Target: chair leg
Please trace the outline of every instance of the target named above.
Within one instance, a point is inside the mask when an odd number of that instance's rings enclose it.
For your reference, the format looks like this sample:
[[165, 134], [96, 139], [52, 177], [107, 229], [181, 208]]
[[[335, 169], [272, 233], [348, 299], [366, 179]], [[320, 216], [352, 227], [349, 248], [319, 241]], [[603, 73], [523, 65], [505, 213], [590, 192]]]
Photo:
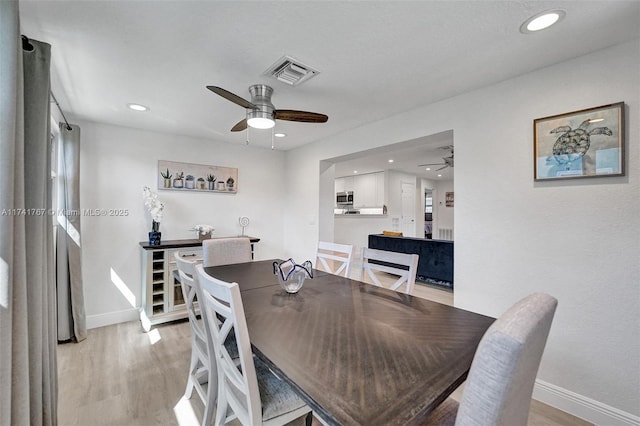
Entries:
[[208, 367], [207, 379], [208, 380], [207, 387], [207, 392], [203, 418], [202, 423], [203, 426], [210, 426], [214, 417], [214, 411], [216, 406], [217, 400], [217, 391], [218, 393], [217, 385], [217, 374], [215, 369], [212, 369], [210, 365], [206, 367]]
[[184, 396], [187, 400], [191, 397], [194, 387], [194, 376], [198, 366], [198, 357], [195, 351], [192, 349], [189, 371], [188, 380]]

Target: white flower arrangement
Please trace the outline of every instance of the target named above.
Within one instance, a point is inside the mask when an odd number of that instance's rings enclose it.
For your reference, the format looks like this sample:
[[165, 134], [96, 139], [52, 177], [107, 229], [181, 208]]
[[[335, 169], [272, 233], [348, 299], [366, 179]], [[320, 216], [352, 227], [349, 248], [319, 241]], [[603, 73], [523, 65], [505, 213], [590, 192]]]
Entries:
[[158, 199], [157, 193], [152, 191], [147, 185], [143, 189], [143, 194], [144, 202], [154, 222], [161, 222], [163, 215], [164, 204]]
[[211, 233], [215, 230], [213, 226], [209, 225], [195, 225], [194, 227], [190, 229], [190, 230], [198, 232], [201, 235], [206, 235]]

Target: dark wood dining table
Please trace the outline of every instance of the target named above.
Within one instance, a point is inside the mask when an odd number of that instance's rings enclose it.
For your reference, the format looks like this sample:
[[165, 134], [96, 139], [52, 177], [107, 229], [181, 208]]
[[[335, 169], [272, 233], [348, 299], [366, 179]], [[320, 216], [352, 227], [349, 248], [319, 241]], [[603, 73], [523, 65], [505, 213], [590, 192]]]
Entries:
[[486, 316], [316, 270], [297, 294], [289, 294], [281, 289], [273, 272], [273, 259], [233, 265], [206, 267], [204, 271], [217, 278], [239, 284], [253, 350], [276, 374], [291, 384], [324, 423], [332, 425], [422, 425], [425, 417], [465, 380], [478, 343], [494, 319]]

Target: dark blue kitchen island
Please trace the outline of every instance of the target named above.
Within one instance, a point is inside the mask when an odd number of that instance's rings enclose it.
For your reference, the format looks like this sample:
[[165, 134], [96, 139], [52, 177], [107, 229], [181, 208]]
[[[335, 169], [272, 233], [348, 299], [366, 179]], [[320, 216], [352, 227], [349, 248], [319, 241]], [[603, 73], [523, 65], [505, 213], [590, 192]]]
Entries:
[[421, 282], [443, 286], [449, 288], [453, 289], [453, 268], [454, 264], [453, 253], [453, 241], [438, 240], [398, 236], [391, 236], [380, 234], [370, 234], [368, 237], [368, 247], [374, 249], [385, 250], [395, 252], [414, 254], [419, 254], [419, 259], [416, 280]]

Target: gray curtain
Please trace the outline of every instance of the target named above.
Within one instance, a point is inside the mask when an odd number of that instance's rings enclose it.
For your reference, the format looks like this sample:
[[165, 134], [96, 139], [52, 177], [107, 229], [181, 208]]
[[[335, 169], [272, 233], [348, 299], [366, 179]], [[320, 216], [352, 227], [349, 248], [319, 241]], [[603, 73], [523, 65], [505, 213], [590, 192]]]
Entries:
[[46, 212], [51, 202], [49, 128], [49, 83], [50, 45], [31, 40], [32, 51], [23, 51], [20, 36], [18, 1], [1, 0], [0, 6], [0, 209], [3, 213], [0, 219], [0, 425], [55, 425], [57, 401], [56, 315], [53, 267], [52, 220]]
[[78, 342], [86, 339], [86, 319], [85, 315], [81, 260], [81, 215], [79, 195], [80, 141], [80, 130], [78, 126], [60, 123], [60, 133], [58, 155], [57, 177], [58, 185], [58, 224], [56, 236], [56, 263], [58, 327], [58, 341], [74, 340]]

